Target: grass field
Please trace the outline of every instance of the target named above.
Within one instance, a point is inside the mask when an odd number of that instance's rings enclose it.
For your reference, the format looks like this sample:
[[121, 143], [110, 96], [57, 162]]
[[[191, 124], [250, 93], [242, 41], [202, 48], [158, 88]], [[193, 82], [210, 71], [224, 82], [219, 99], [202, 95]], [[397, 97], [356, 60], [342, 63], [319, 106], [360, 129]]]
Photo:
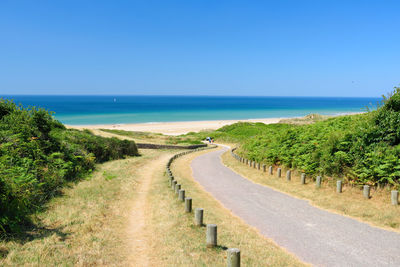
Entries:
[[129, 219], [131, 209], [137, 194], [136, 189], [142, 178], [136, 175], [139, 170], [163, 152], [147, 150], [142, 152], [142, 157], [113, 161], [98, 165], [96, 170], [88, 179], [63, 190], [63, 195], [55, 198], [48, 204], [45, 211], [36, 215], [35, 225], [20, 237], [0, 241], [0, 266], [18, 266], [22, 265], [35, 266], [72, 266], [76, 265], [85, 266], [105, 265], [110, 266], [122, 266], [129, 265], [130, 246], [126, 236], [126, 229]]
[[282, 168], [282, 178], [277, 178], [275, 173], [271, 176], [237, 161], [228, 152], [223, 154], [222, 159], [225, 165], [253, 182], [271, 187], [278, 190], [303, 199], [310, 200], [313, 205], [338, 213], [356, 218], [374, 225], [394, 231], [400, 232], [400, 207], [391, 205], [390, 198], [390, 189], [371, 190], [371, 199], [367, 200], [363, 197], [361, 189], [357, 187], [344, 186], [341, 194], [336, 193], [336, 188], [333, 180], [329, 180], [325, 179], [322, 188], [316, 190], [314, 182], [309, 179], [306, 185], [300, 185], [300, 174], [296, 172], [292, 173], [292, 178], [290, 182], [287, 182], [285, 176], [286, 170]]

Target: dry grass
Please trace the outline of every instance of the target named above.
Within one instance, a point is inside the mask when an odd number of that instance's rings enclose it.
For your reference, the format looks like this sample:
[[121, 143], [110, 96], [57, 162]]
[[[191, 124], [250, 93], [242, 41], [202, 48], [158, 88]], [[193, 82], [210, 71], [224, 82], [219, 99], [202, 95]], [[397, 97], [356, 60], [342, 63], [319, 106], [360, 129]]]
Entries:
[[321, 121], [326, 120], [333, 117], [333, 116], [324, 115], [316, 114], [310, 114], [300, 118], [294, 118], [282, 119], [278, 122], [281, 123], [288, 124], [301, 125], [310, 124]]
[[[167, 185], [168, 181], [164, 173], [164, 168], [168, 157], [173, 151], [142, 150], [143, 157], [110, 162], [100, 165], [90, 178], [63, 190], [63, 195], [55, 198], [49, 203], [44, 212], [37, 214], [36, 218], [37, 226], [19, 240], [0, 241], [0, 266], [127, 266], [142, 263], [146, 266], [226, 266], [226, 261], [224, 247], [237, 247], [241, 249], [243, 266], [304, 266], [299, 260], [260, 235], [255, 229], [247, 225], [224, 208], [210, 195], [203, 190], [191, 177], [190, 160], [196, 156], [191, 154], [177, 160], [173, 165], [173, 170], [188, 195], [193, 198], [193, 206], [205, 208], [205, 223], [217, 223], [219, 234], [218, 238], [221, 248], [205, 249], [205, 227], [198, 228], [193, 225], [193, 213], [185, 215], [183, 203], [179, 202]], [[133, 229], [137, 224], [142, 224], [137, 229]]]
[[225, 165], [253, 182], [271, 187], [278, 190], [303, 199], [309, 200], [314, 205], [334, 212], [352, 217], [392, 231], [400, 232], [400, 207], [392, 206], [390, 200], [390, 189], [371, 190], [371, 199], [367, 200], [363, 198], [361, 189], [356, 187], [344, 186], [341, 194], [336, 193], [336, 183], [332, 180], [324, 181], [321, 189], [316, 189], [314, 182], [310, 181], [305, 185], [300, 185], [300, 174], [292, 171], [292, 178], [290, 182], [286, 182], [286, 170], [282, 168], [282, 178], [276, 178], [276, 169], [272, 176], [259, 170], [250, 167], [236, 160], [228, 152], [223, 154], [222, 160]]
[[175, 145], [186, 145], [197, 144], [199, 143], [196, 137], [191, 137], [173, 136], [165, 135], [160, 133], [144, 132], [133, 131], [115, 130], [102, 129], [98, 130], [90, 130], [98, 135], [101, 135], [111, 137], [116, 137], [122, 139], [128, 139], [133, 140], [138, 143], [150, 143], [154, 144]]
[[161, 134], [156, 133], [144, 132], [126, 131], [120, 130], [115, 130], [101, 129], [97, 130], [95, 129], [90, 130], [98, 135], [106, 135], [110, 137], [116, 137], [122, 139], [129, 139], [139, 143], [146, 143], [161, 144], [165, 144], [168, 137]]
[[55, 198], [49, 203], [46, 211], [36, 215], [37, 227], [18, 240], [0, 242], [0, 250], [4, 256], [0, 261], [0, 265], [5, 266], [90, 266], [100, 265], [117, 266], [123, 266], [128, 264], [129, 244], [126, 238], [126, 226], [129, 221], [129, 215], [136, 196], [136, 187], [140, 181], [136, 173], [143, 166], [162, 153], [158, 151], [142, 151], [143, 156], [110, 162], [100, 165], [90, 178], [63, 190], [63, 195]]
[[155, 177], [153, 186], [149, 196], [149, 202], [154, 204], [151, 209], [151, 221], [146, 230], [152, 232], [151, 247], [153, 254], [151, 262], [158, 266], [226, 266], [226, 252], [223, 247], [236, 247], [241, 249], [242, 262], [244, 266], [305, 266], [299, 260], [259, 234], [255, 229], [249, 226], [226, 209], [209, 194], [205, 192], [197, 182], [191, 176], [190, 162], [198, 153], [194, 153], [180, 158], [172, 164], [172, 170], [176, 178], [188, 196], [193, 198], [193, 208], [200, 207], [205, 209], [204, 218], [204, 223], [216, 223], [218, 227], [218, 242], [220, 247], [213, 249], [207, 249], [205, 245], [205, 228], [193, 226], [193, 213], [184, 214], [184, 204], [179, 201], [168, 185], [168, 180], [165, 175], [159, 175]]

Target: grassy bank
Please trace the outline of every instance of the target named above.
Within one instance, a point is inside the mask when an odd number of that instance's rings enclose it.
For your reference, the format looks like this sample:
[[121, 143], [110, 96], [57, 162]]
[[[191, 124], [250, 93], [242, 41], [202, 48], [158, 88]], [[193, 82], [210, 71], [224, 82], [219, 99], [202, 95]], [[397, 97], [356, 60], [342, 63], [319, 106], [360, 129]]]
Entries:
[[48, 111], [34, 107], [24, 108], [11, 102], [0, 99], [0, 236], [23, 230], [24, 226], [29, 225], [29, 216], [39, 210], [48, 200], [57, 195], [65, 184], [78, 181], [86, 176], [95, 168], [95, 164], [111, 160], [138, 155], [137, 147], [134, 142], [115, 138], [104, 138], [94, 135], [87, 131], [68, 130], [59, 122], [54, 119]]
[[202, 142], [195, 137], [193, 138], [189, 136], [182, 137], [174, 136], [169, 136], [157, 133], [144, 132], [132, 131], [117, 130], [107, 129], [101, 129], [101, 131], [108, 133], [115, 134], [121, 136], [128, 137], [134, 140], [138, 143], [151, 143], [155, 144], [176, 145], [188, 145], [201, 144]]
[[259, 123], [238, 123], [223, 127], [211, 133], [190, 134], [200, 139], [207, 135], [215, 137], [217, 141], [228, 142], [235, 142], [239, 144], [238, 154], [246, 158], [270, 165], [277, 165], [301, 171], [313, 177], [320, 175], [329, 176], [335, 179], [340, 179], [349, 184], [367, 185], [389, 185], [395, 188], [400, 188], [400, 88], [396, 88], [392, 94], [385, 98], [381, 106], [376, 110], [362, 114], [324, 119], [316, 119], [313, 124], [283, 123], [266, 125]]
[[310, 200], [313, 205], [344, 215], [350, 216], [383, 228], [396, 231], [400, 231], [400, 209], [390, 204], [390, 190], [386, 188], [378, 190], [371, 190], [372, 199], [366, 200], [363, 196], [360, 187], [343, 186], [343, 193], [339, 194], [335, 191], [335, 184], [333, 180], [325, 180], [321, 188], [316, 189], [313, 181], [310, 178], [305, 186], [300, 183], [300, 173], [296, 172], [292, 173], [291, 181], [288, 183], [284, 177], [285, 169], [282, 170], [282, 178], [277, 178], [275, 173], [270, 175], [247, 165], [239, 163], [228, 152], [223, 154], [222, 159], [225, 165], [246, 178], [258, 184], [265, 185], [299, 198]]
[[138, 195], [137, 190], [138, 184], [142, 182], [143, 177], [137, 173], [146, 165], [159, 156], [163, 152], [147, 150], [142, 152], [142, 157], [138, 157], [121, 160], [113, 161], [98, 165], [93, 174], [77, 184], [62, 189], [62, 195], [54, 198], [46, 204], [46, 211], [38, 213], [33, 219], [34, 225], [16, 238], [0, 241], [0, 266], [19, 266], [23, 265], [32, 266], [96, 266], [100, 265], [115, 266], [130, 266], [131, 245], [126, 233], [130, 218], [133, 204]]

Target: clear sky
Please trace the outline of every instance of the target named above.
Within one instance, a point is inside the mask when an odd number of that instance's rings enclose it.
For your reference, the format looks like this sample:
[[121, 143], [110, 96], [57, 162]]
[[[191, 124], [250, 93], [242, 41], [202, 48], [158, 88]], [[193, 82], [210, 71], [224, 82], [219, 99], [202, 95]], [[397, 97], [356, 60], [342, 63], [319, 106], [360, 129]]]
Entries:
[[38, 1], [0, 0], [0, 94], [116, 94], [231, 95], [301, 96], [379, 96], [392, 90], [393, 86], [400, 85], [400, 1], [350, 1], [299, 0], [281, 1], [162, 0], [158, 1], [146, 0], [136, 1], [64, 0]]

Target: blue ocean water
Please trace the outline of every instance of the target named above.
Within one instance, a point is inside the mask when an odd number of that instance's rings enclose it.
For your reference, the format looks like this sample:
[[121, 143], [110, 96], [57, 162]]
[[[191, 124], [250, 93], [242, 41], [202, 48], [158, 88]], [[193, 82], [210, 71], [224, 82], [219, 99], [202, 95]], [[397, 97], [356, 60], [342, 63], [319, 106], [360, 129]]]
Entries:
[[367, 107], [374, 108], [381, 99], [377, 98], [313, 97], [271, 97], [207, 96], [37, 96], [17, 95], [15, 96], [1, 96], [6, 99], [10, 99], [25, 106], [38, 106], [54, 112], [55, 118], [66, 124], [75, 125], [108, 124], [139, 123], [182, 121], [217, 120], [263, 118], [304, 116], [311, 113], [317, 113], [327, 115], [332, 115], [346, 113], [353, 113], [366, 111]]

